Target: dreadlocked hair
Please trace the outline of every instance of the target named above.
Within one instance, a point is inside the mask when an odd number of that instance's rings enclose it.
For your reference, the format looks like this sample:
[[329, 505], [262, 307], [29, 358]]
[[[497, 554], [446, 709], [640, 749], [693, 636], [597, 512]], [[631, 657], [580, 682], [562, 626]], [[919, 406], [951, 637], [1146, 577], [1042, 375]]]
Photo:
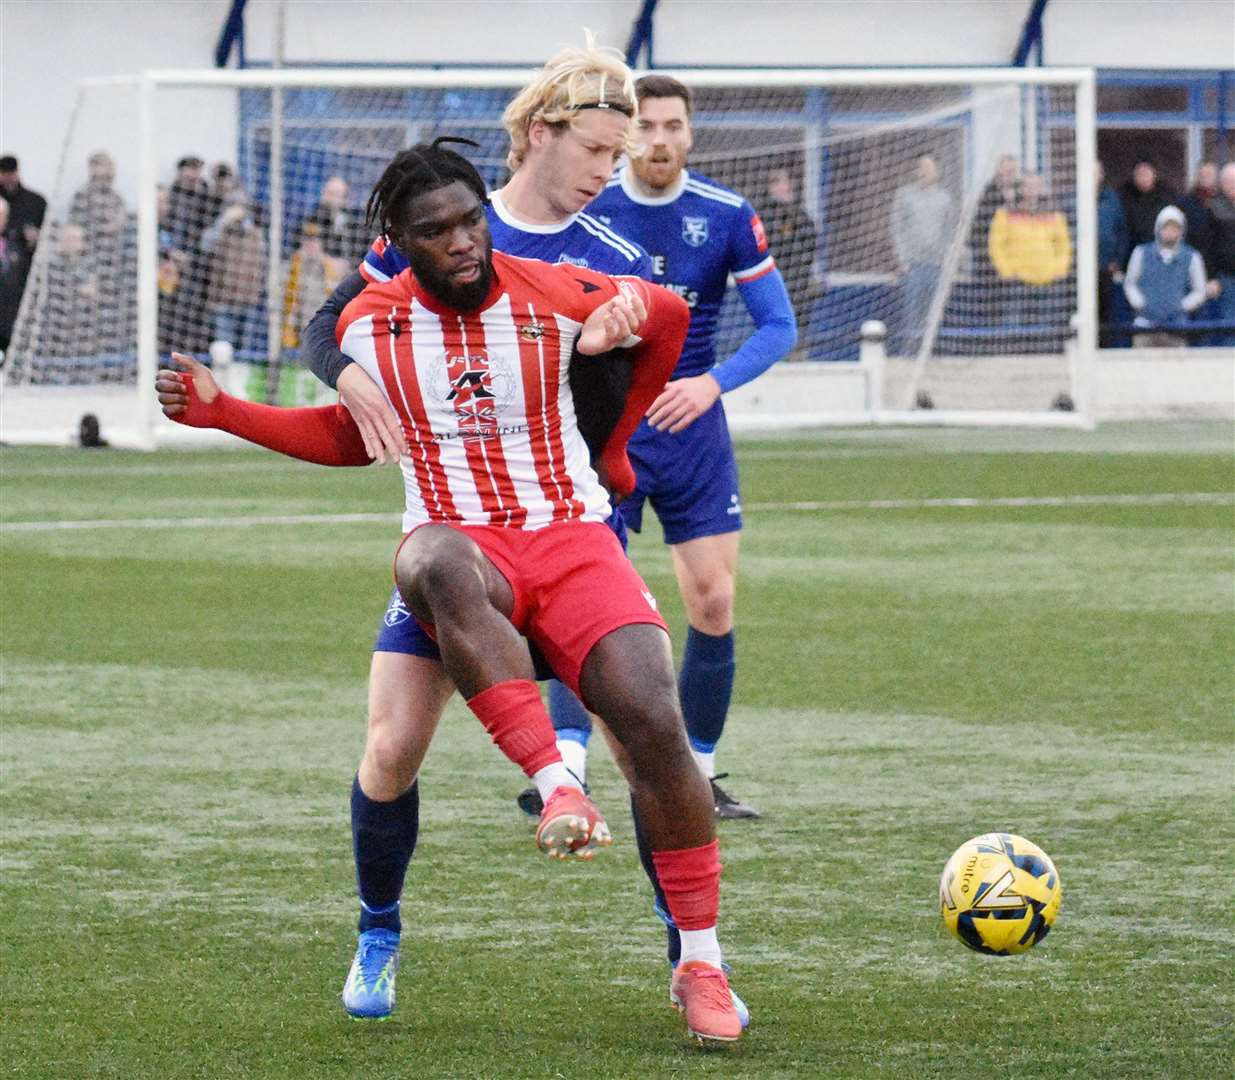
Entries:
[[420, 143], [398, 153], [386, 168], [371, 193], [366, 210], [366, 222], [383, 235], [388, 235], [394, 223], [394, 217], [403, 202], [457, 182], [462, 182], [477, 195], [482, 204], [489, 203], [485, 183], [472, 163], [460, 154], [448, 148], [445, 144], [462, 144], [478, 149], [480, 145], [467, 138], [444, 136], [434, 139], [432, 143]]

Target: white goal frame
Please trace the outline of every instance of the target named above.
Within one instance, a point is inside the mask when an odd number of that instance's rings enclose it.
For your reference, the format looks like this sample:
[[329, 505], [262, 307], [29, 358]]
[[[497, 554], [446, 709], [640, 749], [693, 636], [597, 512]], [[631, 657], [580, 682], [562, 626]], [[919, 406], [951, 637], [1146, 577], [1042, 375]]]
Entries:
[[[1075, 90], [1076, 232], [1075, 252], [1077, 307], [1072, 359], [1076, 392], [1073, 412], [906, 410], [884, 408], [880, 388], [870, 383], [877, 365], [822, 361], [817, 367], [852, 381], [856, 370], [868, 383], [860, 409], [839, 414], [822, 406], [817, 413], [796, 412], [792, 424], [901, 423], [948, 425], [1094, 427], [1089, 389], [1097, 347], [1096, 308], [1096, 194], [1091, 163], [1096, 160], [1095, 73], [1091, 68], [940, 68], [868, 70], [846, 69], [657, 69], [655, 73], [675, 76], [690, 87], [765, 87], [824, 88], [842, 86], [890, 87], [951, 85], [982, 86], [1016, 84], [1028, 87], [1072, 86]], [[195, 88], [272, 89], [271, 229], [281, 223], [282, 173], [280, 166], [281, 90], [308, 87], [359, 89], [454, 88], [522, 88], [538, 69], [453, 68], [444, 70], [284, 68], [280, 69], [152, 70], [137, 78], [139, 143], [137, 219], [138, 233], [137, 378], [130, 424], [112, 425], [106, 433], [114, 444], [150, 448], [169, 441], [182, 441], [189, 431], [162, 418], [152, 389], [157, 366], [158, 242], [156, 191], [159, 179], [160, 135], [156, 122], [156, 99], [161, 90]], [[4, 414], [14, 413], [15, 396], [36, 390], [45, 397], [96, 394], [100, 391], [53, 387], [17, 388], [5, 391]], [[277, 273], [277, 260], [270, 259], [272, 276]], [[280, 238], [272, 232], [271, 250]]]

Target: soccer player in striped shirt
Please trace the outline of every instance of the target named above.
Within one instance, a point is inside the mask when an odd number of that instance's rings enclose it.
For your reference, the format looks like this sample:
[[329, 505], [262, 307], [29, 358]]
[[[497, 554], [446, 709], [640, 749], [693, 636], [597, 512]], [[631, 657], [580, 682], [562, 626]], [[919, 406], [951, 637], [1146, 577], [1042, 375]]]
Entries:
[[[371, 209], [412, 267], [351, 301], [340, 323], [341, 344], [375, 381], [399, 416], [410, 453], [403, 458], [407, 533], [396, 558], [396, 582], [419, 622], [435, 635], [448, 673], [502, 749], [531, 775], [560, 757], [532, 679], [532, 661], [521, 633], [537, 644], [559, 675], [601, 715], [625, 752], [633, 790], [665, 900], [682, 936], [683, 954], [670, 988], [693, 1036], [722, 1042], [737, 1039], [743, 1027], [722, 969], [716, 933], [720, 871], [708, 785], [693, 765], [677, 706], [667, 634], [653, 600], [606, 524], [610, 503], [590, 465], [563, 375], [573, 348], [592, 356], [623, 341], [637, 356], [627, 405], [603, 454], [606, 471], [620, 490], [634, 483], [623, 453], [626, 439], [662, 387], [684, 339], [689, 312], [673, 294], [633, 279], [623, 282], [583, 269], [493, 255], [484, 212], [484, 183], [463, 159], [434, 145], [399, 154], [375, 190]], [[232, 404], [229, 408], [277, 425], [284, 410]], [[354, 421], [338, 408], [335, 421], [356, 434]], [[233, 423], [230, 428], [252, 438], [253, 429]]]
[[[506, 108], [503, 120], [511, 141], [509, 183], [492, 195], [486, 211], [497, 251], [586, 267], [614, 275], [651, 276], [647, 254], [582, 209], [606, 182], [629, 145], [630, 121], [636, 109], [634, 77], [619, 55], [590, 45], [583, 49], [568, 48], [555, 55]], [[350, 799], [360, 907], [360, 942], [345, 987], [344, 1004], [353, 1015], [384, 1016], [393, 1006], [394, 979], [381, 977], [399, 951], [401, 889], [419, 831], [418, 770], [452, 687], [440, 664], [437, 647], [418, 626], [395, 589], [381, 617], [370, 669], [368, 734]], [[397, 456], [403, 447], [398, 422], [377, 386], [338, 349], [334, 338], [337, 316], [366, 283], [396, 276], [408, 263], [397, 247], [379, 236], [359, 272], [342, 284], [305, 332], [306, 352], [313, 370], [330, 385], [338, 386], [374, 457]], [[571, 365], [569, 378], [581, 429], [595, 454], [607, 438], [616, 412], [608, 403], [626, 398], [620, 364]], [[665, 918], [665, 909], [646, 837], [635, 823], [641, 859], [656, 894], [654, 908]], [[539, 789], [521, 795], [521, 804], [544, 818]], [[555, 679], [550, 685], [550, 701], [573, 699], [569, 690]], [[678, 955], [677, 932], [668, 927], [670, 961]], [[623, 519], [615, 513], [609, 523], [624, 541]], [[735, 994], [735, 1003], [746, 1023], [747, 1008]]]
[[[645, 247], [653, 258], [653, 279], [685, 298], [692, 311], [687, 342], [671, 381], [632, 438], [630, 452], [638, 480], [636, 490], [619, 508], [629, 528], [640, 531], [645, 501], [657, 512], [690, 623], [679, 679], [679, 690], [691, 745], [700, 768], [711, 781], [717, 817], [754, 818], [758, 813], [719, 787], [714, 755], [727, 718], [735, 671], [733, 619], [741, 516], [738, 470], [720, 396], [752, 380], [791, 350], [796, 342], [795, 316], [757, 215], [744, 197], [685, 167], [692, 140], [690, 90], [671, 76], [647, 75], [637, 81], [636, 152], [589, 207], [589, 213]], [[754, 321], [756, 330], [733, 355], [717, 363], [714, 333], [730, 275]], [[577, 775], [584, 775], [579, 745], [586, 746], [590, 730], [586, 712], [576, 703], [555, 695], [553, 714], [564, 759]]]

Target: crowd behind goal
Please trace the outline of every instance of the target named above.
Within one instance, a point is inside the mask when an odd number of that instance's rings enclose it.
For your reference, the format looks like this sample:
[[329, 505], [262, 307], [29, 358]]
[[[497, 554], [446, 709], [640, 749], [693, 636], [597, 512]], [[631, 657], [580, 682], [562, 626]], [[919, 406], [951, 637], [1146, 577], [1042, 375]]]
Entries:
[[[897, 138], [798, 146], [782, 138], [752, 150], [733, 145], [743, 134], [700, 125], [706, 138], [694, 159], [748, 197], [759, 213], [797, 315], [800, 338], [790, 361], [853, 359], [859, 322], [874, 317], [886, 323], [891, 356], [1061, 353], [1077, 303], [1076, 162], [1056, 152], [1027, 161], [1002, 153], [977, 191], [955, 147], [929, 126], [910, 129]], [[363, 215], [368, 180], [388, 155], [350, 150], [319, 154], [288, 189], [279, 256], [280, 294], [268, 297], [270, 187], [250, 162], [207, 161], [187, 151], [158, 188], [158, 351], [208, 356], [212, 342], [227, 342], [237, 358], [262, 365], [272, 353], [294, 365], [303, 326], [338, 282], [358, 264], [373, 237]], [[136, 209], [118, 192], [117, 173], [135, 164], [97, 148], [88, 154], [86, 183], [50, 203], [23, 185], [16, 155], [0, 157], [0, 343], [7, 382], [66, 384], [133, 381], [136, 368], [138, 251]], [[1172, 191], [1147, 159], [1126, 174], [1107, 177], [1097, 162], [1097, 307], [1102, 348], [1235, 345], [1235, 164], [1198, 163], [1190, 191]], [[744, 314], [736, 303], [727, 307], [718, 340], [740, 339]], [[503, 182], [500, 159], [479, 162], [492, 187]], [[813, 155], [828, 162], [822, 180]]]

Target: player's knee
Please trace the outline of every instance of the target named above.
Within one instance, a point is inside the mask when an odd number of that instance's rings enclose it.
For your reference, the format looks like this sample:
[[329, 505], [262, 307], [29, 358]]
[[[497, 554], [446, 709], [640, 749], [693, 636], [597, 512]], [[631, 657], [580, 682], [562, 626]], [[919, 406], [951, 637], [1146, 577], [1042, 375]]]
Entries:
[[423, 740], [415, 726], [388, 709], [371, 711], [365, 750], [366, 764], [386, 782], [400, 790], [405, 789], [415, 777], [421, 763]]
[[690, 625], [701, 631], [716, 637], [732, 630], [735, 598], [734, 582], [727, 575], [707, 582], [701, 582], [693, 591], [689, 614]]
[[424, 543], [407, 543], [400, 550], [396, 560], [395, 577], [400, 592], [412, 610], [423, 616], [458, 601], [474, 604], [473, 592], [483, 593], [483, 582], [472, 550], [460, 544], [426, 538]]
[[633, 702], [625, 723], [623, 744], [635, 772], [645, 775], [664, 771], [673, 772], [679, 758], [689, 759], [689, 748], [686, 738], [684, 721], [675, 704], [677, 697], [670, 686], [667, 693], [647, 696]]

